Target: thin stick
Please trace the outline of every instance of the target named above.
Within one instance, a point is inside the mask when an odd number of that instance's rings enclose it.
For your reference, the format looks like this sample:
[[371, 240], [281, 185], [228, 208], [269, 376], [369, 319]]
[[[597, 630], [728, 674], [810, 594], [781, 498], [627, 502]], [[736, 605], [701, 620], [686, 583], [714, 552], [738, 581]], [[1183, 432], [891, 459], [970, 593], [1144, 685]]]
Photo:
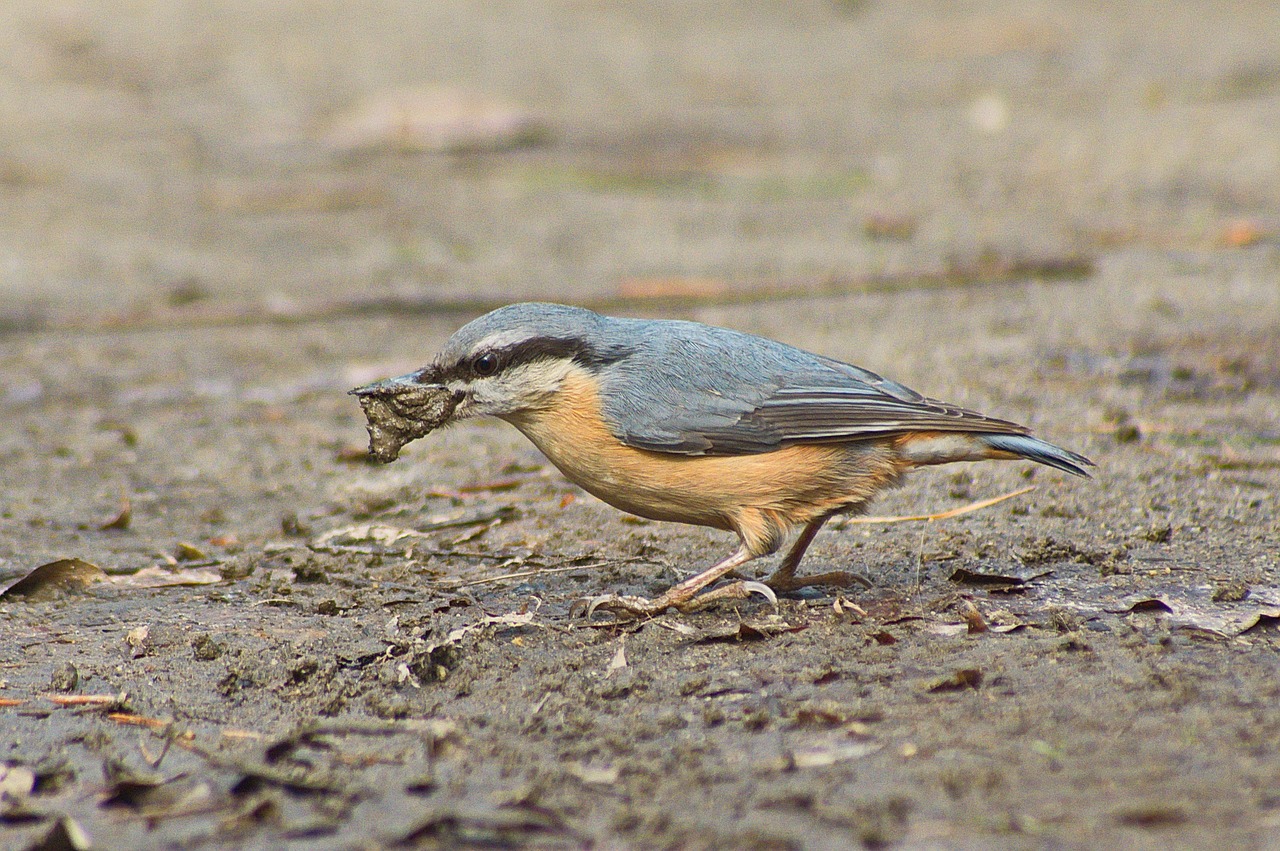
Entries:
[[130, 713], [116, 712], [112, 712], [107, 715], [108, 719], [117, 723], [138, 726], [142, 726], [154, 729], [165, 727], [172, 723], [172, 719], [165, 719], [142, 716]]
[[43, 698], [61, 706], [110, 706], [125, 703], [126, 694], [111, 695], [96, 694], [92, 695], [66, 695], [42, 694]]
[[544, 568], [525, 570], [498, 576], [456, 583], [446, 587], [453, 588], [459, 588], [533, 576], [537, 576], [603, 567], [608, 562], [599, 562], [590, 564], [569, 566], [553, 568]]
[[867, 516], [847, 518], [844, 522], [848, 524], [883, 524], [907, 522], [932, 521], [951, 518], [983, 509], [1015, 497], [1034, 491], [1037, 486], [1030, 486], [992, 498], [972, 503], [939, 513], [924, 515], [898, 516]]

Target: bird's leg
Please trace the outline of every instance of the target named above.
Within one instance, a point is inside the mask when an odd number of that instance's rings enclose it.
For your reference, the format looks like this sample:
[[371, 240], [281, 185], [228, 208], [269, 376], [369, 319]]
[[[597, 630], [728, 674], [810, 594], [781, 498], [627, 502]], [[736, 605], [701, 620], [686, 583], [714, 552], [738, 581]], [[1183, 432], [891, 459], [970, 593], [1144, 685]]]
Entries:
[[761, 594], [772, 603], [777, 603], [774, 594], [763, 583], [738, 581], [698, 597], [698, 592], [735, 569], [756, 557], [744, 544], [732, 555], [711, 567], [682, 581], [654, 599], [613, 594], [596, 597], [581, 601], [572, 608], [576, 611], [580, 607], [588, 619], [598, 609], [639, 617], [656, 615], [672, 607], [686, 612], [695, 611], [713, 602], [725, 599], [745, 599], [753, 593]]
[[830, 585], [840, 587], [848, 587], [854, 584], [861, 584], [869, 588], [873, 584], [864, 576], [844, 571], [834, 571], [802, 578], [796, 576], [796, 571], [805, 553], [815, 537], [831, 515], [826, 515], [811, 521], [805, 526], [775, 572], [763, 584], [778, 592], [789, 592], [800, 588], [818, 585]]

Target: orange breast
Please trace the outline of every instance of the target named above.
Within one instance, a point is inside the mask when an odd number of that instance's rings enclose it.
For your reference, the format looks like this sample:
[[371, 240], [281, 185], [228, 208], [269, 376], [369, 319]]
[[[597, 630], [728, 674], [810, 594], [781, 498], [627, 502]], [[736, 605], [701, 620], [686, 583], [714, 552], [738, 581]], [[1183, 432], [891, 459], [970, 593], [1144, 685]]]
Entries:
[[651, 519], [688, 523], [738, 531], [749, 547], [762, 553], [774, 551], [789, 528], [829, 513], [858, 506], [882, 488], [897, 481], [901, 466], [890, 442], [862, 442], [854, 444], [795, 445], [767, 453], [732, 456], [688, 456], [631, 448], [619, 442], [605, 425], [594, 380], [584, 369], [571, 373], [548, 407], [509, 418], [572, 482], [615, 507]]

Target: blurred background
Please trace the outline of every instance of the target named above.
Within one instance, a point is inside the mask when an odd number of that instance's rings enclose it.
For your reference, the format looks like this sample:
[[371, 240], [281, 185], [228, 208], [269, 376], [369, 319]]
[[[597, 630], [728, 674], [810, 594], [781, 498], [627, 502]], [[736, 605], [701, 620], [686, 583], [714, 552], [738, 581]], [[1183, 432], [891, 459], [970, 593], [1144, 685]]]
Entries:
[[11, 2], [0, 7], [0, 327], [33, 328], [320, 317], [340, 312], [477, 307], [526, 297], [611, 305], [674, 299], [715, 300], [1024, 277], [1084, 279], [1111, 262], [1167, 272], [1203, 252], [1256, 248], [1251, 275], [1275, 275], [1280, 194], [1280, 8], [1269, 2], [809, 2], [322, 2]]

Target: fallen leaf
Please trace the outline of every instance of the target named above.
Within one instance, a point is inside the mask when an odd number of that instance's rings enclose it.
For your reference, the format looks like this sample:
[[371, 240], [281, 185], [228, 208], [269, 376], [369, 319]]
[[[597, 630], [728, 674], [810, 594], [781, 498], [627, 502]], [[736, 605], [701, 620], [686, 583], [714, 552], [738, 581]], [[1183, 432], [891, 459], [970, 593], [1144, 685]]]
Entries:
[[1280, 588], [1272, 586], [1251, 587], [1248, 594], [1240, 599], [1214, 600], [1217, 585], [1198, 585], [1173, 588], [1163, 591], [1157, 596], [1137, 595], [1123, 598], [1119, 606], [1106, 607], [1106, 611], [1123, 614], [1153, 610], [1167, 614], [1167, 623], [1176, 628], [1187, 628], [1225, 637], [1233, 637], [1254, 628], [1265, 619], [1280, 617]]
[[34, 789], [36, 781], [36, 775], [32, 770], [23, 766], [0, 763], [0, 801], [7, 800], [11, 801], [18, 800], [28, 797]]
[[618, 649], [607, 666], [606, 677], [619, 670], [626, 668], [628, 663], [625, 651], [625, 644], [620, 642]]
[[130, 499], [127, 494], [122, 494], [121, 507], [115, 518], [99, 526], [99, 530], [103, 531], [116, 530], [124, 530], [128, 528], [131, 522], [132, 516], [132, 507]]
[[985, 633], [988, 629], [987, 624], [981, 613], [972, 602], [966, 601], [963, 615], [967, 625], [967, 630], [969, 634], [978, 634]]
[[846, 599], [839, 595], [837, 595], [833, 603], [833, 609], [837, 615], [843, 616], [847, 613], [851, 615], [851, 621], [856, 622], [853, 618], [861, 619], [868, 617], [868, 612], [860, 606]]
[[1241, 631], [1241, 635], [1268, 630], [1276, 630], [1280, 625], [1280, 609], [1276, 613], [1272, 614], [1259, 613], [1254, 621]]
[[92, 846], [90, 838], [74, 819], [67, 817], [62, 817], [55, 822], [45, 834], [27, 847], [28, 851], [88, 851]]
[[115, 782], [101, 803], [103, 807], [122, 807], [132, 810], [149, 819], [170, 818], [198, 813], [207, 809], [214, 800], [214, 790], [206, 780], [179, 775], [171, 779], [155, 782], [147, 780], [121, 779]]
[[797, 707], [791, 719], [792, 727], [832, 727], [846, 724], [860, 710], [829, 701], [809, 701]]
[[620, 775], [620, 770], [616, 765], [600, 766], [586, 765], [571, 763], [566, 766], [566, 771], [584, 783], [591, 785], [612, 785], [616, 783]]
[[1162, 611], [1167, 613], [1171, 613], [1175, 610], [1169, 604], [1157, 598], [1146, 598], [1136, 600], [1130, 603], [1127, 607], [1117, 610], [1117, 613], [1126, 613], [1142, 611]]
[[126, 635], [126, 642], [130, 648], [132, 658], [136, 659], [147, 655], [149, 648], [149, 625], [142, 625], [128, 631]]
[[792, 770], [825, 767], [867, 756], [882, 749], [883, 745], [864, 743], [843, 743], [832, 746], [789, 752], [783, 756], [780, 762], [771, 767], [786, 770]]
[[421, 529], [410, 529], [375, 523], [353, 525], [327, 531], [316, 538], [312, 543], [313, 548], [349, 549], [364, 544], [371, 544], [388, 549], [404, 547], [404, 543], [429, 540], [428, 532], [444, 529], [486, 524], [508, 520], [518, 513], [516, 506], [499, 506], [495, 508], [479, 510], [463, 509], [453, 513], [429, 518]]
[[1189, 820], [1186, 812], [1180, 807], [1163, 803], [1152, 803], [1126, 809], [1117, 813], [1115, 817], [1117, 822], [1130, 826], [1149, 828], [1168, 827], [1182, 824]]
[[174, 571], [157, 566], [152, 566], [133, 573], [111, 577], [112, 584], [122, 587], [143, 588], [153, 588], [208, 585], [223, 582], [223, 577], [219, 571], [213, 568], [193, 568]]
[[951, 675], [935, 682], [929, 686], [927, 690], [932, 693], [936, 693], [976, 689], [981, 685], [983, 675], [980, 669], [972, 668], [958, 669]]
[[1013, 572], [1005, 570], [989, 570], [979, 567], [974, 569], [966, 568], [957, 568], [948, 577], [950, 581], [967, 584], [978, 585], [1007, 585], [1020, 586], [1053, 574], [1050, 570], [1034, 572], [1027, 571]]
[[728, 626], [712, 628], [701, 631], [695, 640], [699, 643], [730, 641], [754, 641], [763, 640], [782, 634], [803, 631], [808, 625], [791, 625], [774, 616], [766, 620], [742, 621]]
[[83, 592], [87, 588], [108, 579], [106, 573], [98, 566], [77, 558], [62, 559], [39, 566], [0, 593], [0, 599], [20, 599], [30, 602], [46, 602], [64, 596]]
[[660, 618], [652, 622], [658, 626], [678, 633], [683, 636], [690, 637], [698, 635], [699, 633], [698, 629], [686, 623], [663, 618]]
[[181, 542], [176, 545], [174, 556], [179, 561], [201, 561], [207, 558], [206, 554], [199, 548], [192, 544], [185, 542]]

